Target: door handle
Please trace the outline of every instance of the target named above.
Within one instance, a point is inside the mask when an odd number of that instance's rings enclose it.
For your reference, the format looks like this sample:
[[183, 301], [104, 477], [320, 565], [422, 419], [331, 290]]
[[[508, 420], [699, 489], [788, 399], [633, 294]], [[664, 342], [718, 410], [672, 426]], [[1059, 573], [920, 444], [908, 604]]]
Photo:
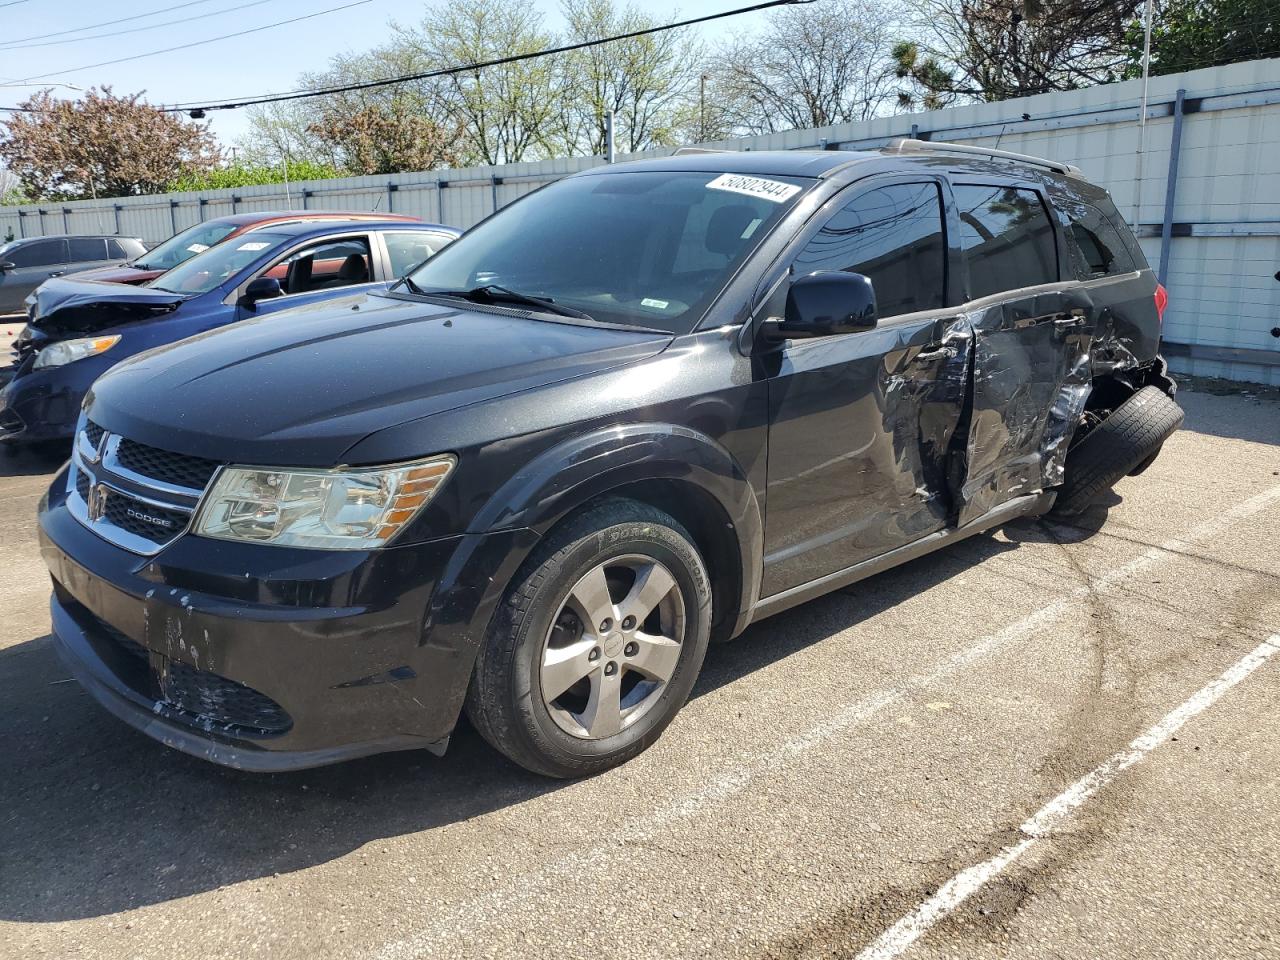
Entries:
[[957, 348], [950, 346], [944, 346], [936, 349], [918, 352], [912, 359], [913, 361], [924, 362], [931, 362], [942, 359], [951, 359], [955, 357], [957, 352]]

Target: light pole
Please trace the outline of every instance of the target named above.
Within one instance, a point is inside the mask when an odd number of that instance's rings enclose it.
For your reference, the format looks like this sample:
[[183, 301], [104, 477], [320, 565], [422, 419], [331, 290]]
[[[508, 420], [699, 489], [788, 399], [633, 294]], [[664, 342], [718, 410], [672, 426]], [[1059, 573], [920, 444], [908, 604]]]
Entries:
[[706, 82], [709, 76], [707, 73], [702, 73], [700, 77], [700, 96], [699, 125], [699, 143], [705, 142], [707, 138], [706, 119]]

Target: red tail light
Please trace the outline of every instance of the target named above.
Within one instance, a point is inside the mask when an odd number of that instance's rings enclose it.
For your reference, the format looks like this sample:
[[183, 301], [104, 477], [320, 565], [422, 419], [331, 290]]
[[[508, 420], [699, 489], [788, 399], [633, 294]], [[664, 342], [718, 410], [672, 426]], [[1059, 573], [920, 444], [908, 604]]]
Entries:
[[1159, 320], [1162, 324], [1164, 313], [1168, 304], [1168, 293], [1166, 289], [1163, 285], [1158, 283], [1154, 296], [1154, 300]]

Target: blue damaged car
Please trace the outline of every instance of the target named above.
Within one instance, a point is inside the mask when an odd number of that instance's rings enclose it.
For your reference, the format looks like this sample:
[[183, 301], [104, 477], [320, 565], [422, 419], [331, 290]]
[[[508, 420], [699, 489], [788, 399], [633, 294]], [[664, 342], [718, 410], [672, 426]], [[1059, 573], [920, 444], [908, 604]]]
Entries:
[[0, 371], [0, 425], [0, 447], [26, 442], [70, 440], [82, 401], [91, 384], [104, 372], [126, 358], [242, 319], [386, 287], [459, 235], [458, 229], [438, 225], [391, 219], [376, 221], [281, 224], [216, 246], [141, 286], [65, 278], [49, 279], [27, 298], [27, 323], [13, 346], [17, 358], [7, 370]]

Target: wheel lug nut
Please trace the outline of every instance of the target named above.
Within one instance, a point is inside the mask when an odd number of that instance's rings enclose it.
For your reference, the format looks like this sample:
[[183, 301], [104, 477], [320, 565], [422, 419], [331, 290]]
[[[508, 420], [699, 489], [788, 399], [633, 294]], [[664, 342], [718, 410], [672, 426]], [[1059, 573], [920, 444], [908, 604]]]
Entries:
[[613, 620], [610, 618], [605, 618], [600, 625], [600, 632], [607, 632], [613, 627]]
[[604, 671], [605, 675], [611, 676], [615, 674], [617, 670], [617, 666], [615, 662], [611, 661], [605, 665]]
[[624, 647], [624, 654], [627, 656], [634, 656], [638, 651], [638, 644], [631, 642]]
[[590, 651], [589, 656], [589, 660], [594, 662], [600, 659], [601, 655], [601, 650], [599, 647], [595, 647]]
[[632, 630], [636, 625], [636, 619], [632, 616], [627, 616], [622, 622], [622, 628], [625, 630]]

